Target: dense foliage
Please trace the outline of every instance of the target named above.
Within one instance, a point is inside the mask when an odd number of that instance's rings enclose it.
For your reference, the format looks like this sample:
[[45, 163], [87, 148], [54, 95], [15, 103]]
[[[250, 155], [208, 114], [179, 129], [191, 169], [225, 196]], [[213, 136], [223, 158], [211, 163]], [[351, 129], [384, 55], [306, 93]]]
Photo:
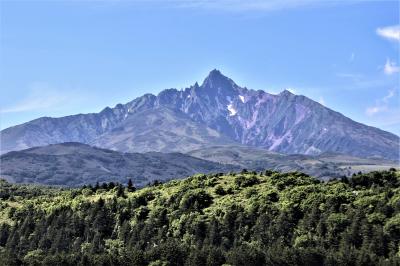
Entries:
[[269, 171], [258, 173], [245, 171], [234, 174], [197, 175], [184, 180], [153, 185], [136, 191], [131, 183], [128, 188], [117, 184], [108, 184], [78, 189], [66, 189], [19, 185], [0, 182], [0, 265], [185, 265], [395, 265], [400, 263], [400, 173], [393, 170], [355, 175], [350, 179], [322, 182], [301, 173], [280, 173]]

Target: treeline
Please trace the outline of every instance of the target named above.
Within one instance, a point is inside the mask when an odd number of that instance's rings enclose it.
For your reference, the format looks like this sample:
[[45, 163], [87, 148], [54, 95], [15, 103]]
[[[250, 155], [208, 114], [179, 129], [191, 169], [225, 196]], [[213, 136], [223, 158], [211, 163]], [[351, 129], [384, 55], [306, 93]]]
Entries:
[[355, 175], [351, 178], [324, 182], [298, 172], [282, 173], [267, 171], [260, 173], [244, 171], [240, 173], [205, 175], [197, 175], [183, 180], [154, 185], [136, 191], [134, 185], [102, 184], [75, 189], [50, 188], [34, 186], [15, 185], [0, 181], [0, 265], [239, 265], [400, 265], [400, 172], [392, 170]]

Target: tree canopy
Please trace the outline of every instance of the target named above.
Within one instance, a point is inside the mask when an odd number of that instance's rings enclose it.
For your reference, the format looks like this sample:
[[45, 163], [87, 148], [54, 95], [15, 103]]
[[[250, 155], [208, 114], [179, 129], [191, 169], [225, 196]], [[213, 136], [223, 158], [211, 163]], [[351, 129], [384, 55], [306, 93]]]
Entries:
[[136, 191], [131, 183], [128, 187], [114, 183], [71, 189], [12, 184], [0, 181], [0, 265], [230, 265], [395, 265], [400, 263], [400, 172], [393, 170], [354, 175], [352, 178], [323, 182], [299, 172], [281, 173], [270, 171], [259, 173], [244, 171], [240, 173], [196, 175], [183, 180], [158, 183]]

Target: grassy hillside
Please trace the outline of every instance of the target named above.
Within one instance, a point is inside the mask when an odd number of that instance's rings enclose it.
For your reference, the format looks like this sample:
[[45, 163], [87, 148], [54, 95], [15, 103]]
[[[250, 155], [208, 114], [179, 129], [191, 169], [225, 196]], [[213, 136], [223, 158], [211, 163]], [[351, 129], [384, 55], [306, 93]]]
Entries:
[[156, 152], [142, 153], [126, 153], [98, 148], [79, 143], [61, 143], [12, 152], [0, 156], [1, 166], [0, 178], [17, 183], [32, 183], [48, 185], [57, 185], [77, 187], [98, 182], [117, 182], [126, 184], [130, 178], [138, 186], [142, 187], [156, 180], [166, 181], [172, 179], [180, 179], [198, 173], [214, 173], [241, 169], [237, 166], [225, 165], [178, 153], [160, 153]]
[[399, 162], [377, 158], [360, 158], [348, 155], [341, 154], [325, 153], [318, 155], [308, 155], [294, 154], [286, 155], [252, 147], [238, 146], [229, 145], [231, 146], [213, 146], [192, 151], [188, 153], [189, 155], [211, 161], [232, 165], [236, 165], [246, 169], [250, 169], [258, 171], [265, 169], [272, 169], [285, 172], [294, 171], [300, 171], [327, 181], [333, 177], [350, 176], [354, 173], [363, 172], [367, 172], [383, 170], [387, 170], [391, 168], [399, 168]]
[[197, 175], [184, 180], [174, 181], [137, 190], [113, 184], [77, 189], [64, 189], [0, 183], [0, 265], [188, 265], [367, 265], [394, 265], [400, 263], [400, 173], [393, 170], [356, 175], [352, 178], [323, 183], [312, 177], [296, 172], [284, 174], [268, 171], [262, 173], [246, 172], [231, 174]]

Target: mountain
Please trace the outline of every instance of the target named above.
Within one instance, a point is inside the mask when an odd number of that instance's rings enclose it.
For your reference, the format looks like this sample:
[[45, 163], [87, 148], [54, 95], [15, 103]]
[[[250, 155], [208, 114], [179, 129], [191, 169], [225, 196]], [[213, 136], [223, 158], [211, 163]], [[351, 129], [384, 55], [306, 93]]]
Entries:
[[287, 154], [302, 154], [315, 155], [329, 152], [345, 154], [360, 157], [372, 157], [399, 160], [400, 138], [394, 134], [356, 122], [302, 95], [295, 95], [286, 90], [277, 95], [271, 94], [260, 90], [256, 91], [241, 87], [217, 70], [212, 70], [201, 85], [196, 84], [183, 90], [167, 89], [157, 95], [147, 94], [123, 105], [119, 104], [112, 108], [108, 107], [96, 114], [82, 114], [58, 118], [41, 118], [1, 131], [2, 153], [31, 147], [64, 142], [80, 142], [115, 150], [127, 152], [145, 152], [149, 151], [182, 152], [204, 148], [214, 145], [221, 145], [239, 144]]
[[156, 180], [163, 181], [186, 177], [198, 173], [207, 173], [239, 170], [239, 166], [226, 165], [201, 159], [178, 153], [159, 153], [155, 152], [145, 153], [124, 153], [102, 149], [79, 143], [63, 143], [28, 149], [27, 150], [10, 152], [1, 156], [1, 173], [0, 177], [9, 181], [19, 183], [37, 183], [49, 185], [63, 185], [72, 187], [99, 182], [112, 182], [126, 183], [130, 178], [136, 186], [143, 186]]

